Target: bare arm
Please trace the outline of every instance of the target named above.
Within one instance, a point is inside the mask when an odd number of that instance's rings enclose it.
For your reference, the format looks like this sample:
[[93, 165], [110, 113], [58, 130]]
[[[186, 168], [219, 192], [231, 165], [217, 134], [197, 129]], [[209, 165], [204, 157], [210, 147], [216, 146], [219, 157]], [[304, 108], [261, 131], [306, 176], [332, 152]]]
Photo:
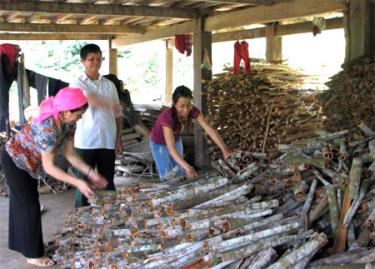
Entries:
[[226, 159], [230, 156], [232, 152], [231, 151], [226, 145], [223, 141], [221, 137], [215, 129], [211, 127], [201, 113], [196, 119], [196, 120], [202, 127], [205, 131], [215, 143], [221, 150], [225, 159]]
[[82, 193], [84, 195], [87, 197], [94, 195], [94, 192], [85, 181], [79, 179], [70, 175], [58, 167], [54, 164], [55, 155], [54, 151], [50, 152], [46, 152], [42, 151], [42, 163], [44, 171], [49, 175], [58, 180], [65, 182], [74, 186], [78, 188]]
[[118, 155], [122, 153], [122, 143], [121, 139], [122, 131], [122, 116], [116, 118], [116, 139], [115, 150]]
[[177, 164], [183, 168], [186, 172], [187, 176], [190, 178], [197, 176], [196, 172], [193, 167], [190, 166], [178, 153], [175, 148], [175, 141], [172, 129], [168, 127], [164, 126], [163, 127], [163, 133], [166, 143], [168, 151]]
[[72, 166], [76, 168], [83, 173], [83, 174], [87, 176], [87, 177], [94, 186], [95, 187], [101, 188], [105, 188], [107, 185], [107, 181], [100, 175], [96, 172], [95, 173], [94, 169], [84, 162], [77, 154], [74, 148], [74, 144], [72, 139], [68, 138], [65, 140], [64, 147], [64, 155]]
[[94, 108], [101, 108], [109, 110], [113, 112], [116, 118], [123, 114], [122, 113], [122, 109], [121, 105], [117, 102], [115, 102], [111, 99], [107, 97], [93, 94], [91, 93], [87, 93], [89, 94], [86, 94], [87, 101], [90, 107]]

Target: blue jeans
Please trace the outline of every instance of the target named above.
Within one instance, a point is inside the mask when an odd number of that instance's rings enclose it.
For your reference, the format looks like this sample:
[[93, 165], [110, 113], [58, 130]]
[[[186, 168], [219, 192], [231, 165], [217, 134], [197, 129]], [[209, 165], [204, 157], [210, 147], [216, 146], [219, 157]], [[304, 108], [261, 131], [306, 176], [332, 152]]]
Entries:
[[[155, 161], [158, 172], [160, 178], [165, 178], [165, 177], [177, 164], [170, 154], [167, 148], [166, 144], [157, 144], [153, 142], [150, 139], [150, 146], [154, 160]], [[175, 143], [175, 148], [178, 154], [183, 158], [183, 148], [181, 136]], [[179, 176], [184, 176], [185, 174], [184, 170], [180, 167], [180, 168], [177, 174]]]

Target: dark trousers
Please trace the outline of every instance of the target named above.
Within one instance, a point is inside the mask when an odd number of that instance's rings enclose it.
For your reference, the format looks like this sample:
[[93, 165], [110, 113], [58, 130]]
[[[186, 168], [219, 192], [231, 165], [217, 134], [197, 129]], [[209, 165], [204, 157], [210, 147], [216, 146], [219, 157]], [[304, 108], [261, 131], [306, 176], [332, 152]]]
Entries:
[[42, 257], [44, 254], [43, 239], [40, 208], [38, 188], [38, 183], [36, 179], [31, 177], [29, 173], [17, 167], [5, 149], [2, 154], [2, 164], [9, 188], [9, 248], [22, 253], [25, 257], [32, 258]]
[[[115, 149], [80, 149], [76, 148], [76, 151], [79, 155], [86, 163], [92, 167], [97, 169], [97, 172], [103, 176], [108, 181], [107, 190], [115, 190], [114, 182], [115, 160]], [[78, 190], [76, 190], [75, 197], [75, 207], [80, 207], [89, 205], [86, 197]], [[79, 173], [77, 176], [80, 178], [87, 180], [86, 176]]]

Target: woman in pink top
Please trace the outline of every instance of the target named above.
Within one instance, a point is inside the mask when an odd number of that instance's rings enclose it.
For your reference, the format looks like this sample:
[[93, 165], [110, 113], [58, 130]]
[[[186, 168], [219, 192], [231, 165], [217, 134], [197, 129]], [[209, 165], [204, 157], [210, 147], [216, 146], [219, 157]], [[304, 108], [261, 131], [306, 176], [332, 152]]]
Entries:
[[151, 149], [157, 168], [160, 178], [163, 178], [177, 165], [184, 170], [179, 169], [178, 175], [183, 175], [186, 173], [187, 178], [193, 178], [197, 176], [197, 171], [183, 159], [183, 149], [181, 135], [183, 130], [190, 127], [192, 119], [195, 119], [196, 121], [219, 147], [221, 149], [225, 159], [229, 158], [231, 151], [225, 144], [216, 130], [209, 125], [197, 107], [192, 104], [192, 93], [190, 89], [185, 86], [178, 86], [175, 90], [172, 96], [173, 106], [165, 110], [160, 114], [151, 132], [151, 139], [150, 143]]

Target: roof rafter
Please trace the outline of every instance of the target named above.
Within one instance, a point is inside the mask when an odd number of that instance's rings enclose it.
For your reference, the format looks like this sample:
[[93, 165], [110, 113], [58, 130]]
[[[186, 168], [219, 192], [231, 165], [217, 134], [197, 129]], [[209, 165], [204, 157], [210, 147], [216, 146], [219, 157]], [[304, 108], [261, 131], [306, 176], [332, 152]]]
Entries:
[[[276, 21], [281, 21], [284, 19], [299, 17], [312, 16], [323, 13], [343, 10], [345, 6], [343, 2], [339, 0], [296, 0], [285, 3], [281, 3], [268, 7], [254, 7], [212, 16], [207, 18], [206, 23], [205, 30], [212, 31], [233, 27], [246, 25]], [[192, 33], [195, 29], [195, 24], [193, 21], [189, 21], [174, 25], [160, 28], [148, 29], [143, 35], [132, 35], [125, 38], [117, 38], [113, 40], [113, 44], [118, 47], [125, 45], [137, 43], [137, 40], [141, 42], [169, 37], [177, 34]], [[316, 5], [318, 1], [320, 5]]]
[[4, 0], [0, 2], [0, 10], [16, 12], [16, 11], [23, 12], [34, 12], [57, 13], [66, 13], [86, 15], [97, 15], [116, 16], [120, 15], [131, 16], [149, 16], [160, 17], [183, 18], [197, 18], [200, 12], [194, 9], [180, 8], [152, 7], [148, 6], [128, 6], [116, 4], [86, 4], [70, 3], [50, 2], [14, 1]]
[[279, 21], [290, 18], [294, 18], [314, 15], [329, 12], [339, 11], [344, 9], [345, 5], [343, 0], [296, 0], [294, 1], [283, 2], [270, 6], [263, 6], [244, 9], [237, 11], [233, 11], [220, 14], [207, 18], [205, 26], [206, 31], [213, 31], [225, 28], [268, 22]]
[[38, 24], [34, 23], [32, 24], [10, 23], [0, 23], [0, 31], [17, 32], [28, 32], [51, 33], [97, 33], [114, 34], [137, 33], [145, 33], [145, 27], [136, 26], [114, 25], [85, 25], [63, 24]]
[[27, 34], [21, 33], [0, 33], [0, 40], [107, 40], [111, 38], [112, 37], [111, 35], [101, 34], [64, 34], [44, 33], [40, 34], [28, 33]]
[[[241, 4], [258, 5], [270, 5], [274, 4], [278, 2], [285, 1], [289, 1], [287, 0], [205, 0], [206, 2], [221, 3], [232, 4], [230, 3], [237, 4]], [[200, 0], [189, 0], [192, 2], [203, 2]]]

